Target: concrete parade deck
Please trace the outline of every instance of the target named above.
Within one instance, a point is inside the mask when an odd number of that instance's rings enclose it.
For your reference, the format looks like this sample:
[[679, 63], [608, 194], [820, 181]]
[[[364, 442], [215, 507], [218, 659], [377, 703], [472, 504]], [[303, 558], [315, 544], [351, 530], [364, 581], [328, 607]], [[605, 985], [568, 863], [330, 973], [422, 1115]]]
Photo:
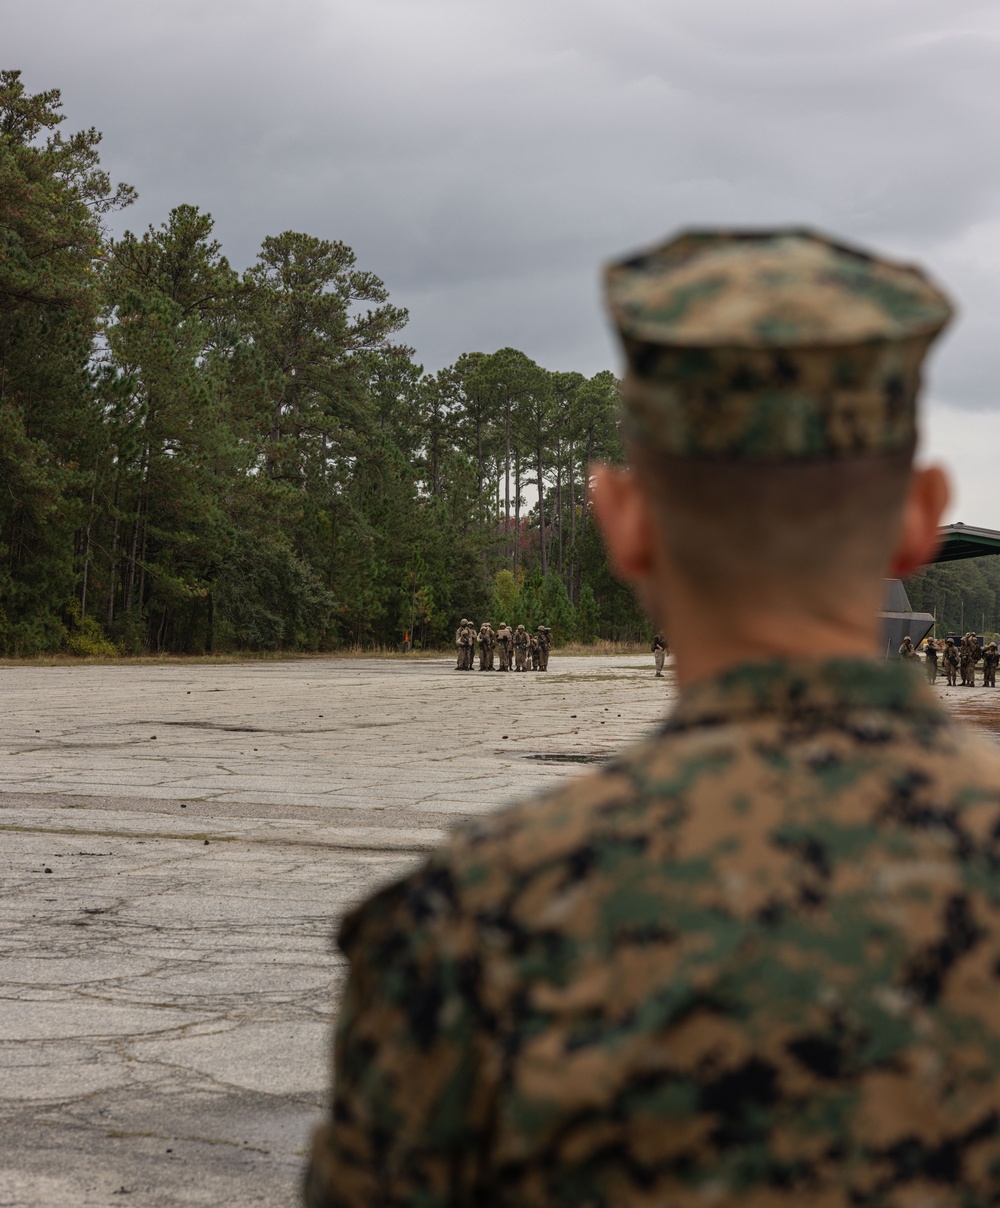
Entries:
[[337, 917], [380, 883], [405, 871], [456, 822], [546, 789], [582, 769], [576, 763], [533, 756], [601, 756], [641, 736], [666, 712], [674, 681], [654, 679], [651, 657], [562, 657], [556, 651], [547, 674], [456, 673], [450, 660], [317, 660], [198, 665], [0, 666], [0, 950], [3, 972], [0, 1041], [0, 1208], [239, 1204], [294, 1205], [310, 1131], [322, 1113], [329, 1087], [328, 1049], [341, 966], [330, 942]]
[[[0, 957], [0, 1208], [29, 1208], [238, 1204], [295, 1205], [309, 1134], [327, 1102], [331, 1025], [341, 969], [330, 941], [337, 917], [381, 882], [405, 872], [458, 821], [541, 791], [582, 770], [574, 757], [600, 757], [641, 736], [666, 713], [674, 678], [654, 679], [651, 657], [562, 657], [556, 652], [546, 674], [456, 673], [450, 661], [334, 659], [221, 665], [0, 666]], [[941, 697], [960, 716], [994, 736], [1000, 729], [1000, 691], [945, 688]]]

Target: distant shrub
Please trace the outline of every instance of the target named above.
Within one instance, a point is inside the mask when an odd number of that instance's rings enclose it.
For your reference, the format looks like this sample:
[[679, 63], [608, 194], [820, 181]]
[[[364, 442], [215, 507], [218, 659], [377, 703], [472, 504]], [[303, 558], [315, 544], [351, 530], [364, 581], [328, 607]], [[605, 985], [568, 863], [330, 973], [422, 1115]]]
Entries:
[[75, 600], [70, 600], [63, 610], [69, 625], [64, 647], [66, 652], [77, 657], [118, 657], [121, 653], [119, 647], [109, 640], [99, 622], [91, 616], [82, 617], [79, 603]]

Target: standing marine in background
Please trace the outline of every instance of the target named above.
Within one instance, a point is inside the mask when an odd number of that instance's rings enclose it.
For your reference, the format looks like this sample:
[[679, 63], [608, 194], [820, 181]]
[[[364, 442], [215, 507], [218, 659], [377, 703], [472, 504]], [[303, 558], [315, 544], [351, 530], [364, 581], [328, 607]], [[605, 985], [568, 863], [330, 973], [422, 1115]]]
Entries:
[[488, 620], [483, 622], [478, 635], [480, 664], [479, 671], [494, 671], [494, 655], [496, 636]]
[[1000, 652], [996, 642], [990, 642], [983, 653], [984, 686], [996, 687], [996, 674], [997, 666], [1000, 661]]
[[982, 652], [975, 634], [970, 632], [963, 636], [960, 660], [963, 685], [975, 687], [975, 672], [976, 664], [982, 657]]
[[457, 670], [471, 670], [474, 644], [474, 630], [467, 618], [463, 618], [456, 632], [455, 643], [457, 650]]
[[540, 653], [539, 638], [537, 633], [529, 635], [530, 670], [537, 671], [540, 669]]
[[502, 621], [496, 635], [496, 641], [500, 671], [510, 671], [512, 660], [512, 644], [513, 634], [506, 621]]
[[536, 670], [546, 671], [548, 666], [548, 659], [551, 646], [551, 630], [543, 625], [539, 625], [537, 631], [538, 664]]
[[660, 633], [656, 633], [653, 639], [652, 646], [652, 650], [656, 671], [656, 677], [662, 678], [664, 662], [667, 651], [667, 647], [665, 641]]
[[957, 686], [958, 672], [960, 661], [960, 654], [954, 643], [954, 639], [948, 638], [946, 642], [943, 657], [948, 686]]
[[906, 635], [903, 640], [898, 651], [900, 658], [905, 659], [912, 659], [918, 656], [914, 647], [910, 636]]
[[466, 670], [470, 671], [474, 669], [476, 638], [476, 626], [471, 620], [467, 622], [466, 643]]
[[925, 669], [928, 682], [933, 685], [936, 681], [938, 666], [938, 648], [934, 639], [928, 638], [925, 644]]
[[529, 636], [523, 624], [519, 624], [513, 636], [513, 650], [515, 662], [515, 671], [522, 672], [527, 671], [526, 660], [530, 644]]

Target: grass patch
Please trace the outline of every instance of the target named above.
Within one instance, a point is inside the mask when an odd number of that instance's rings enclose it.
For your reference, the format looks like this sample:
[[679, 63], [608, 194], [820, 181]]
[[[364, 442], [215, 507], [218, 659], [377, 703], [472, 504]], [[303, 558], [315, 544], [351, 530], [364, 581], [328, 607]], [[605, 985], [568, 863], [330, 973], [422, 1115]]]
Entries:
[[[157, 654], [106, 656], [99, 655], [79, 656], [68, 654], [52, 654], [18, 658], [0, 658], [0, 667], [150, 666], [221, 665], [261, 662], [310, 661], [339, 660], [432, 661], [455, 658], [455, 651], [447, 647], [405, 653], [396, 648], [382, 647], [365, 648], [352, 647], [324, 652], [264, 651], [231, 652], [195, 655]], [[571, 643], [553, 649], [553, 655], [603, 657], [646, 655], [650, 653], [645, 644], [605, 641], [598, 641], [590, 644]]]

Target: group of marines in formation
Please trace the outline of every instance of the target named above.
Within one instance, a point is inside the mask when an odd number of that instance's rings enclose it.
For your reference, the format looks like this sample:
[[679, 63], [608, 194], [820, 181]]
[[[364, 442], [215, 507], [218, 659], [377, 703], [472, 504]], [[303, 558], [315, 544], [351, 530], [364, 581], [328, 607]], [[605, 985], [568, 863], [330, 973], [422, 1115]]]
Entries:
[[[927, 678], [930, 684], [936, 683], [939, 655], [950, 686], [957, 686], [961, 675], [961, 686], [976, 686], [976, 664], [981, 660], [983, 664], [983, 687], [996, 687], [996, 673], [1000, 660], [1000, 649], [995, 641], [982, 648], [975, 633], [968, 632], [962, 638], [958, 646], [952, 638], [947, 638], [942, 648], [934, 639], [927, 639], [923, 646]], [[908, 634], [899, 648], [899, 656], [904, 659], [917, 658], [918, 652]]]
[[[552, 641], [551, 627], [539, 625], [535, 633], [529, 633], [521, 623], [514, 630], [504, 621], [495, 632], [489, 621], [484, 621], [477, 632], [474, 623], [463, 617], [456, 632], [457, 670], [472, 670], [477, 646], [479, 653], [479, 671], [491, 671], [497, 669], [501, 671], [547, 671]], [[494, 666], [498, 658], [499, 667]]]

